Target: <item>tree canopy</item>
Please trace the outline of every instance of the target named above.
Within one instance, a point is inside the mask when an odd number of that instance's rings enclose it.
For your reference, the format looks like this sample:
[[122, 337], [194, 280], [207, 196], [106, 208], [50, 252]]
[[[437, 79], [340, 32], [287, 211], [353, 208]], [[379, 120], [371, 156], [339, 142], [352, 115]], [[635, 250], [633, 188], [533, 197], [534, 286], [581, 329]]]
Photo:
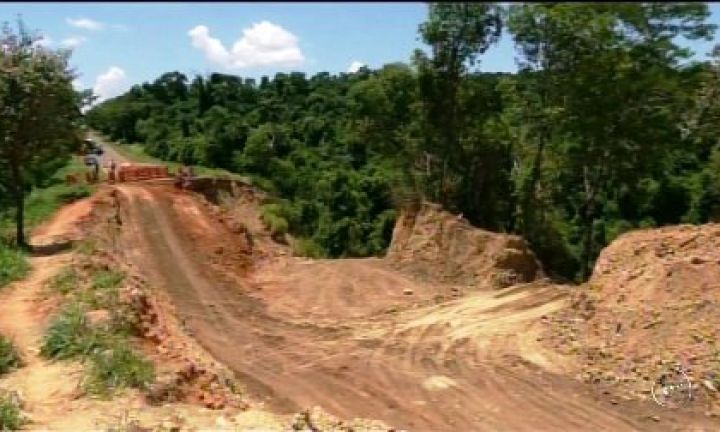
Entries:
[[8, 24], [4, 24], [0, 38], [0, 108], [3, 112], [0, 116], [0, 188], [5, 204], [12, 204], [16, 211], [16, 240], [19, 245], [25, 245], [24, 220], [24, 198], [33, 186], [41, 183], [54, 174], [56, 170], [66, 162], [72, 149], [79, 145], [77, 122], [80, 117], [81, 95], [74, 91], [72, 84], [74, 76], [68, 65], [70, 52], [50, 50], [36, 43], [37, 38], [29, 32], [20, 20], [16, 31]]
[[[137, 85], [119, 97], [101, 103], [87, 113], [87, 123], [118, 141], [142, 143], [149, 154], [169, 160], [224, 168], [252, 175], [279, 200], [265, 209], [299, 238], [305, 254], [336, 257], [378, 255], [387, 247], [397, 211], [409, 197], [436, 200], [482, 228], [525, 235], [551, 272], [577, 281], [587, 277], [601, 248], [626, 230], [684, 222], [703, 223], [720, 217], [720, 150], [718, 146], [720, 63], [717, 56], [707, 62], [688, 62], [691, 52], [677, 44], [678, 38], [711, 40], [716, 28], [707, 23], [708, 7], [702, 4], [645, 3], [491, 4], [438, 3], [429, 5], [427, 21], [417, 29], [430, 52], [415, 51], [409, 64], [395, 63], [346, 75], [283, 73], [257, 81], [220, 73], [190, 78], [178, 72], [165, 73], [153, 82]], [[497, 42], [504, 28], [515, 41], [520, 68], [515, 74], [483, 73], [482, 55]]]

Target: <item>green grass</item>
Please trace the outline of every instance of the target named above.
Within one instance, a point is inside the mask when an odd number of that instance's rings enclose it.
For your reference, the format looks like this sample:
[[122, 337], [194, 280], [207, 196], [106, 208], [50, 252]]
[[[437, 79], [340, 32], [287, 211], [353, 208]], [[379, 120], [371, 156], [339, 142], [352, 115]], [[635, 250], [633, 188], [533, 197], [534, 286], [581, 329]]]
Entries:
[[[94, 185], [81, 184], [69, 185], [65, 184], [65, 177], [69, 174], [77, 174], [84, 173], [87, 169], [78, 156], [73, 156], [70, 162], [64, 167], [59, 170], [53, 177], [49, 186], [44, 188], [35, 188], [27, 198], [25, 210], [26, 216], [26, 225], [30, 230], [49, 218], [61, 207], [74, 201], [91, 195], [95, 188]], [[85, 179], [77, 179], [82, 182]]]
[[0, 395], [0, 431], [12, 431], [19, 430], [20, 428], [25, 422], [18, 405], [8, 398]]
[[281, 215], [282, 210], [280, 204], [274, 203], [261, 205], [261, 219], [274, 238], [280, 238], [287, 233], [289, 228], [287, 220]]
[[55, 291], [65, 295], [77, 289], [79, 284], [79, 277], [77, 272], [74, 267], [71, 265], [64, 268], [54, 277], [50, 280], [49, 286]]
[[[46, 187], [35, 188], [25, 199], [25, 221], [26, 233], [51, 217], [61, 207], [78, 199], [91, 195], [96, 186], [84, 184], [65, 185], [65, 177], [69, 174], [83, 174], [87, 169], [78, 156], [73, 156], [66, 166], [62, 167], [47, 183]], [[15, 231], [14, 210], [0, 214], [0, 236], [7, 239], [14, 238]], [[83, 183], [84, 179], [77, 179]]]
[[307, 238], [295, 238], [292, 244], [293, 250], [293, 254], [296, 256], [313, 258], [318, 259], [326, 257], [325, 251], [316, 242], [311, 239]]
[[73, 303], [63, 309], [50, 326], [44, 338], [40, 354], [47, 358], [58, 359], [68, 359], [90, 355], [94, 350], [102, 348], [108, 335], [98, 329], [92, 327], [87, 320], [85, 307], [81, 304]]
[[0, 335], [0, 375], [7, 373], [21, 366], [21, 359], [12, 343], [6, 338]]
[[30, 265], [24, 253], [16, 249], [4, 246], [0, 243], [0, 288], [13, 281], [21, 279], [27, 274], [30, 269]]
[[[51, 283], [56, 290], [70, 295], [66, 306], [54, 320], [50, 326], [44, 338], [41, 353], [44, 357], [54, 359], [78, 359], [89, 362], [83, 386], [88, 393], [103, 396], [108, 396], [118, 389], [128, 387], [145, 389], [148, 384], [154, 381], [154, 369], [152, 363], [131, 349], [129, 335], [134, 331], [134, 311], [131, 306], [122, 302], [119, 295], [125, 277], [124, 273], [113, 270], [90, 270], [90, 283], [81, 283], [82, 276], [87, 275], [84, 271], [80, 275], [78, 269], [70, 267], [63, 270]], [[110, 312], [110, 320], [94, 325], [88, 320], [87, 310], [105, 309]]]
[[153, 364], [126, 346], [127, 341], [117, 341], [105, 350], [92, 354], [90, 370], [84, 383], [85, 390], [92, 394], [106, 396], [121, 388], [131, 388], [146, 389], [148, 385], [154, 381], [155, 375]]
[[122, 283], [124, 279], [124, 274], [120, 272], [111, 270], [103, 270], [96, 273], [93, 278], [92, 287], [95, 290], [108, 290], [118, 288]]
[[95, 308], [103, 308], [111, 310], [119, 304], [119, 289], [124, 279], [124, 274], [113, 270], [102, 270], [94, 274], [89, 294], [86, 298], [86, 301]]
[[80, 285], [78, 273], [72, 266], [62, 270], [51, 283], [52, 287], [63, 293], [73, 293], [72, 300], [61, 312], [53, 322], [46, 333], [40, 353], [48, 358], [63, 359], [90, 355], [94, 350], [105, 348], [107, 340], [126, 333], [125, 325], [118, 322], [118, 326], [110, 326], [110, 328], [95, 328], [87, 321], [86, 312], [91, 309], [106, 309], [112, 313], [123, 310], [119, 297], [119, 289], [124, 279], [124, 274], [113, 270], [102, 270], [94, 272], [90, 286], [83, 289]]
[[82, 241], [75, 244], [75, 250], [80, 254], [88, 256], [92, 255], [97, 251], [97, 245], [94, 239], [86, 239]]

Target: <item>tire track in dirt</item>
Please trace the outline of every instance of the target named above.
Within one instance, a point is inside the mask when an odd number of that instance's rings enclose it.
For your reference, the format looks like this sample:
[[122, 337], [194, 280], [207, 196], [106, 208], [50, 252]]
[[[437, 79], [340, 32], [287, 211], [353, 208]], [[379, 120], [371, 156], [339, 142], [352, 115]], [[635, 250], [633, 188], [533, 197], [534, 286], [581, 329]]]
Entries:
[[[396, 427], [419, 431], [460, 430], [550, 431], [601, 430], [623, 431], [653, 429], [639, 422], [628, 412], [592, 397], [584, 387], [568, 378], [548, 372], [512, 353], [495, 352], [518, 344], [507, 340], [528, 329], [533, 320], [562, 304], [555, 290], [516, 290], [505, 296], [483, 293], [434, 307], [407, 310], [397, 314], [335, 319], [335, 325], [301, 323], [275, 312], [255, 295], [249, 276], [247, 286], [217, 271], [207, 250], [197, 247], [191, 232], [202, 233], [202, 242], [231, 246], [233, 235], [198, 205], [190, 211], [173, 204], [175, 191], [166, 187], [134, 185], [120, 185], [125, 233], [124, 243], [133, 262], [147, 275], [153, 285], [170, 293], [178, 314], [198, 341], [221, 362], [236, 372], [254, 396], [264, 398], [273, 409], [287, 413], [318, 404], [332, 414], [345, 418], [360, 417], [380, 419]], [[313, 298], [326, 304], [337, 302], [353, 303], [339, 285], [337, 294], [319, 293]], [[297, 298], [299, 315], [311, 307], [306, 298]], [[203, 222], [192, 222], [200, 216]]]

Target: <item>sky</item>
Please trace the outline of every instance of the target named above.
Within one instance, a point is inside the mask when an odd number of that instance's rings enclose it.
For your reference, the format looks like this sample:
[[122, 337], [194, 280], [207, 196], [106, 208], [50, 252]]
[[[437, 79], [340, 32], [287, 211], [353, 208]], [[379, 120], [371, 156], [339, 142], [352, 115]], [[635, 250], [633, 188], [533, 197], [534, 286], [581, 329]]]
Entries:
[[[363, 65], [375, 68], [391, 62], [408, 62], [415, 48], [424, 48], [417, 34], [418, 25], [427, 17], [426, 3], [350, 3], [139, 3], [20, 3], [0, 3], [0, 19], [13, 22], [19, 13], [27, 26], [43, 35], [42, 43], [54, 48], [73, 48], [71, 63], [80, 76], [75, 84], [79, 88], [92, 88], [103, 100], [120, 94], [135, 84], [154, 80], [164, 72], [179, 71], [189, 75], [220, 72], [255, 78], [280, 72], [301, 71], [310, 75], [324, 71], [335, 73], [353, 71]], [[509, 72], [516, 70], [515, 53], [511, 39], [505, 34], [501, 41], [482, 57], [482, 70]], [[704, 59], [714, 42], [694, 41], [688, 44], [695, 51], [697, 59]], [[710, 5], [712, 13], [711, 22], [720, 25], [720, 2]]]

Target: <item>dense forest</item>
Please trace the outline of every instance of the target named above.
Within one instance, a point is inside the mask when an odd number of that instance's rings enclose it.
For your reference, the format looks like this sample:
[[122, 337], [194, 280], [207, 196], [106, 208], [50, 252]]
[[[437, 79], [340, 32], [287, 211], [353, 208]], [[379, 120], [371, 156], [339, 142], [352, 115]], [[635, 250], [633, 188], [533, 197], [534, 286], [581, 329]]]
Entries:
[[[278, 199], [264, 207], [266, 220], [278, 230], [287, 230], [299, 239], [297, 252], [313, 256], [344, 257], [378, 255], [388, 246], [397, 210], [422, 198], [438, 202], [478, 226], [497, 231], [519, 233], [529, 240], [546, 267], [558, 276], [579, 280], [586, 279], [601, 248], [627, 229], [682, 223], [703, 223], [720, 217], [720, 98], [720, 49], [716, 49], [710, 61], [690, 62], [693, 53], [679, 45], [680, 38], [712, 40], [715, 30], [705, 4], [641, 3], [511, 4], [430, 4], [427, 20], [418, 29], [430, 52], [416, 51], [408, 64], [397, 63], [347, 74], [320, 73], [310, 77], [297, 72], [254, 80], [220, 73], [191, 77], [173, 71], [96, 106], [85, 115], [88, 124], [122, 143], [142, 143], [149, 154], [163, 159], [223, 168], [248, 175]], [[505, 30], [513, 37], [520, 69], [516, 74], [483, 73], [482, 57]]]

